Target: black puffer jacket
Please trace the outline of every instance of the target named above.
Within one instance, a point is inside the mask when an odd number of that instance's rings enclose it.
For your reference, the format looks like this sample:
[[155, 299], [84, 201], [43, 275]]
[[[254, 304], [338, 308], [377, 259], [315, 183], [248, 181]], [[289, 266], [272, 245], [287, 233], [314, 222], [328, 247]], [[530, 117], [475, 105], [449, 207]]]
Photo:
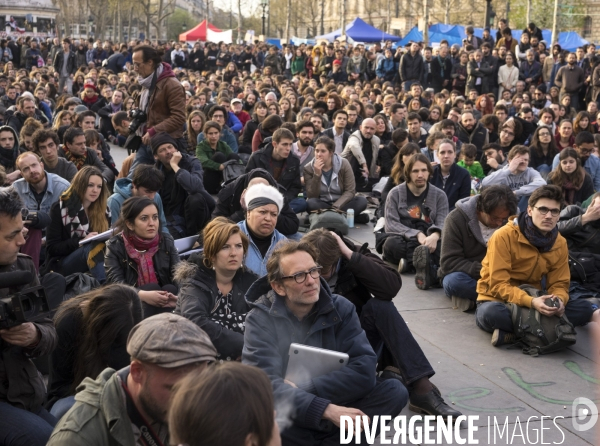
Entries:
[[[243, 191], [248, 187], [248, 183], [255, 177], [260, 177], [264, 178], [274, 187], [278, 186], [274, 179], [265, 169], [257, 168], [233, 181], [224, 186], [218, 194], [216, 206], [212, 214], [213, 218], [221, 216], [226, 217], [237, 223], [245, 219], [245, 212], [241, 205], [240, 201]], [[275, 228], [284, 235], [288, 236], [297, 233], [299, 226], [299, 222], [298, 218], [291, 208], [286, 200], [284, 200], [284, 205], [277, 218], [277, 223]]]
[[[106, 242], [105, 260], [104, 264], [107, 278], [106, 284], [121, 283], [132, 286], [137, 286], [138, 278], [138, 272], [137, 265], [134, 260], [128, 257], [122, 236], [120, 233]], [[156, 275], [160, 285], [174, 284], [173, 278], [176, 266], [180, 261], [178, 253], [175, 247], [173, 237], [167, 233], [161, 232], [161, 236], [159, 244], [159, 248], [153, 258], [153, 262]]]
[[582, 217], [586, 210], [576, 205], [569, 205], [562, 210], [558, 224], [559, 233], [567, 240], [569, 251], [593, 253], [594, 254], [600, 253], [600, 221], [596, 221], [586, 224], [582, 224]]
[[[193, 254], [187, 262], [181, 262], [177, 269], [176, 280], [181, 286], [175, 312], [195, 323], [208, 334], [221, 357], [235, 359], [241, 357], [242, 350], [244, 343], [244, 335], [230, 330], [211, 320], [210, 315], [216, 306], [218, 293], [215, 271], [206, 267], [202, 262], [203, 258], [200, 254]], [[249, 309], [244, 297], [247, 291], [258, 277], [250, 271], [241, 267], [233, 278], [232, 298], [233, 298], [231, 311], [241, 315], [247, 313]]]
[[[290, 152], [289, 156], [283, 161], [283, 165], [278, 184], [287, 190], [283, 194], [286, 199], [290, 201], [296, 198], [302, 189], [300, 174], [300, 159]], [[267, 146], [253, 153], [248, 162], [246, 169], [246, 174], [256, 168], [263, 168], [273, 175], [272, 165], [271, 164], [273, 152], [273, 144], [268, 144]]]

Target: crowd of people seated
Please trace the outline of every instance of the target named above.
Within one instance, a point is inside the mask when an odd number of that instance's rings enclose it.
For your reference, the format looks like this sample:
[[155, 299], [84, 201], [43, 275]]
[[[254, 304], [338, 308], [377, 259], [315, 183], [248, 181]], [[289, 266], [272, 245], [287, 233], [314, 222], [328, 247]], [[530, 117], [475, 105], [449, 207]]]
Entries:
[[[517, 43], [505, 23], [497, 39], [469, 36], [462, 47], [443, 42], [436, 50], [415, 42], [393, 51], [390, 42], [369, 47], [339, 43], [277, 47], [262, 44], [157, 45], [150, 42], [52, 41], [45, 66], [31, 64], [17, 49], [38, 58], [37, 40], [28, 37], [2, 44], [0, 64], [0, 272], [31, 271], [30, 285], [44, 284], [53, 304], [48, 318], [0, 330], [0, 387], [0, 445], [87, 444], [167, 444], [169, 440], [187, 444], [325, 444], [339, 437], [341, 415], [397, 415], [407, 405], [417, 413], [457, 417], [461, 413], [446, 403], [431, 379], [436, 373], [393, 302], [408, 276], [421, 291], [440, 287], [458, 310], [475, 313], [473, 323], [491, 335], [494, 346], [516, 341], [509, 304], [533, 309], [546, 316], [565, 316], [576, 327], [600, 318], [600, 257], [594, 257], [600, 244], [600, 113], [600, 59], [592, 44], [571, 54], [540, 40], [532, 23]], [[346, 368], [301, 383], [286, 379], [288, 349], [293, 342], [348, 353]], [[382, 257], [333, 229], [312, 227], [319, 215], [340, 214], [343, 226], [353, 211], [356, 224], [374, 223], [372, 246]], [[585, 283], [571, 273], [569, 259], [591, 254]], [[216, 422], [229, 408], [220, 404], [209, 412], [201, 402], [217, 398], [235, 405], [235, 415], [218, 427]], [[280, 432], [272, 412], [292, 401], [288, 425]], [[129, 155], [120, 166], [113, 159], [115, 145], [127, 148]], [[42, 362], [49, 376], [47, 392], [35, 369]], [[25, 287], [0, 285], [2, 298]], [[10, 367], [26, 369], [26, 378]]]

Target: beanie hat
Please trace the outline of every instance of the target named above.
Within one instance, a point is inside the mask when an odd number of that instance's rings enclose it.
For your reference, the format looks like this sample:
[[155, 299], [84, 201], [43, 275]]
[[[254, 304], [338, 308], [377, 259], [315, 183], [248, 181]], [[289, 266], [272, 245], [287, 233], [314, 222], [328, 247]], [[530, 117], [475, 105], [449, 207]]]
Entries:
[[270, 204], [275, 204], [280, 212], [284, 203], [283, 195], [273, 186], [258, 183], [251, 186], [246, 191], [244, 198], [247, 210], [249, 211], [256, 208]]
[[162, 132], [157, 134], [151, 138], [151, 142], [152, 152], [154, 156], [159, 148], [161, 146], [165, 144], [172, 144], [176, 148], [178, 147], [177, 142], [167, 133]]
[[92, 90], [96, 90], [96, 86], [93, 83], [89, 82], [85, 82], [84, 87], [84, 89], [89, 88], [94, 89]]

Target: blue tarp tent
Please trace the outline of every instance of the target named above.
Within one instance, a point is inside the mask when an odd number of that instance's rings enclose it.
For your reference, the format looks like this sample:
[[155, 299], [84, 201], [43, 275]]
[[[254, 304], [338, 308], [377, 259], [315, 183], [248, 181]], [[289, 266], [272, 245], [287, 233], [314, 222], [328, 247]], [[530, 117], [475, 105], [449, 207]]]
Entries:
[[406, 45], [411, 41], [415, 42], [419, 42], [423, 41], [423, 34], [419, 31], [417, 26], [415, 26], [398, 42], [393, 46], [396, 47], [402, 47]]
[[574, 51], [579, 47], [589, 43], [589, 42], [581, 37], [578, 33], [572, 31], [570, 32], [560, 32], [558, 41], [561, 46], [563, 50]]
[[[356, 18], [346, 26], [346, 35], [356, 42], [379, 42], [384, 40], [399, 41], [400, 37], [388, 34], [368, 24], [360, 18]], [[337, 30], [327, 34], [315, 37], [316, 40], [323, 39], [330, 41], [332, 41], [341, 36], [341, 28]]]

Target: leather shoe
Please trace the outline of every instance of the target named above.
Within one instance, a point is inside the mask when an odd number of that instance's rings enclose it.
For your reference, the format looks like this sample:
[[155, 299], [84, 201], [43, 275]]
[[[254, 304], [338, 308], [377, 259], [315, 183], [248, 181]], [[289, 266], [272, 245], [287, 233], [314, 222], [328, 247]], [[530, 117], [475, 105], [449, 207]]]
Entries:
[[416, 413], [447, 417], [447, 416], [451, 416], [455, 419], [463, 414], [449, 406], [439, 394], [433, 390], [432, 390], [426, 394], [422, 395], [411, 394], [409, 401], [409, 409]]

